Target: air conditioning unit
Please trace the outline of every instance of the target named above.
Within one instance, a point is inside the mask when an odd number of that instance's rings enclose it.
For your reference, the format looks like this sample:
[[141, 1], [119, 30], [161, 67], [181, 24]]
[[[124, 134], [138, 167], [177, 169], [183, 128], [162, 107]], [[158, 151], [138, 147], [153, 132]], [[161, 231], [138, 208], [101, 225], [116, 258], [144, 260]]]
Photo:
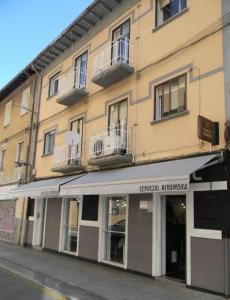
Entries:
[[97, 139], [96, 141], [92, 143], [92, 147], [91, 152], [93, 157], [99, 157], [104, 155], [104, 145], [102, 140], [101, 139]]

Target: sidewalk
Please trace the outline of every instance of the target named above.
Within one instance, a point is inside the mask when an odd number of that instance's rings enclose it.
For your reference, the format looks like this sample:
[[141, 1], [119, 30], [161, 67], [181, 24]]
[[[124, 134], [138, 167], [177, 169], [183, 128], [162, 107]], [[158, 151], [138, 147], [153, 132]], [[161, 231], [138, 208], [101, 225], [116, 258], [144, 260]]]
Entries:
[[80, 260], [75, 258], [63, 256], [43, 251], [38, 251], [27, 248], [24, 248], [0, 242], [0, 267], [7, 269], [22, 276], [47, 287], [52, 288], [73, 299], [84, 300], [194, 300], [220, 300], [224, 298], [187, 289], [181, 284], [160, 281], [126, 272], [120, 270], [97, 264]]

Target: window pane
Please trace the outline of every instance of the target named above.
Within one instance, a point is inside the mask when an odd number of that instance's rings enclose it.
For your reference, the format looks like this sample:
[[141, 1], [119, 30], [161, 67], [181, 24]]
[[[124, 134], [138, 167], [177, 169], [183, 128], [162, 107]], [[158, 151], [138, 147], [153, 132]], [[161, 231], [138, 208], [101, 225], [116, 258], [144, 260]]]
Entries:
[[179, 12], [180, 10], [180, 0], [171, 0], [171, 15], [173, 16]]
[[109, 261], [120, 263], [124, 264], [125, 252], [125, 240], [126, 218], [126, 210], [127, 202], [126, 197], [110, 197], [105, 200], [105, 240], [105, 259]]
[[163, 92], [163, 88], [164, 87], [160, 86], [156, 88], [156, 93], [155, 108], [155, 119], [157, 120], [161, 119], [162, 99]]
[[78, 199], [73, 199], [69, 200], [68, 198], [66, 205], [65, 217], [64, 228], [64, 234], [65, 240], [64, 247], [65, 251], [76, 252], [77, 248], [77, 244], [78, 236], [77, 238], [78, 232], [78, 225], [79, 205], [79, 201], [76, 200]]
[[163, 97], [163, 115], [168, 115], [170, 110], [170, 102], [169, 87], [169, 83], [165, 83], [167, 84], [164, 84], [163, 89], [164, 96]]
[[184, 76], [179, 78], [179, 88], [178, 95], [179, 93], [178, 98], [179, 96], [178, 101], [178, 110], [181, 111], [185, 110], [186, 94], [186, 77]]
[[170, 89], [171, 87], [171, 110], [173, 111], [178, 109], [178, 99], [179, 101], [178, 86], [179, 84], [178, 79], [176, 80], [171, 82]]
[[82, 212], [82, 220], [91, 221], [98, 221], [98, 212], [99, 196], [97, 195], [86, 195], [83, 197]]

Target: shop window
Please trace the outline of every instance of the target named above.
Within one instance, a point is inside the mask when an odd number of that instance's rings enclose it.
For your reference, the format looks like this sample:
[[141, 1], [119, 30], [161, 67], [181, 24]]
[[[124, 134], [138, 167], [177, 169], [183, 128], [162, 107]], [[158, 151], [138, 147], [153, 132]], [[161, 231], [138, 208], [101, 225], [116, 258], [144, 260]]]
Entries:
[[54, 150], [55, 140], [55, 136], [56, 132], [57, 131], [54, 130], [50, 131], [46, 133], [45, 132], [44, 147], [44, 153], [42, 154], [47, 155], [52, 154]]
[[104, 258], [106, 261], [110, 261], [121, 264], [124, 264], [125, 260], [125, 254], [126, 222], [126, 218], [127, 198], [123, 196], [115, 196], [113, 197], [109, 197], [105, 199], [104, 220], [104, 237], [105, 247]]
[[82, 220], [87, 221], [98, 221], [98, 214], [99, 196], [97, 195], [86, 195], [83, 197], [82, 212]]
[[195, 192], [194, 195], [194, 227], [197, 228], [204, 229], [219, 230], [223, 229], [223, 221], [224, 223], [223, 214], [223, 210], [225, 205], [224, 200], [225, 197], [217, 192], [210, 192], [206, 191], [204, 192]]
[[49, 97], [51, 97], [57, 94], [58, 93], [59, 83], [60, 72], [57, 73], [53, 76], [50, 78], [49, 87]]
[[31, 218], [29, 217], [34, 217], [34, 213], [35, 199], [30, 198], [28, 199], [27, 212], [27, 219]]
[[78, 223], [79, 207], [79, 203], [78, 199], [65, 199], [65, 210], [63, 226], [64, 234], [64, 251], [76, 253], [77, 249], [78, 235]]
[[155, 120], [158, 120], [163, 119], [169, 116], [175, 115], [182, 112], [186, 110], [186, 75], [182, 75], [182, 76], [175, 78], [164, 83], [156, 87], [155, 92]]
[[186, 0], [158, 0], [156, 1], [157, 9], [157, 26], [159, 26], [165, 22], [179, 13], [186, 8]]

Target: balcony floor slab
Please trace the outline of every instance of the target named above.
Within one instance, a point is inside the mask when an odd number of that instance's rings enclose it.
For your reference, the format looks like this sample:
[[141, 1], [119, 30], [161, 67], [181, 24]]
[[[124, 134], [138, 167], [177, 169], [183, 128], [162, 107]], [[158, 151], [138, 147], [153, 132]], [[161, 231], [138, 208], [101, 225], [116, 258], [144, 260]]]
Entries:
[[68, 92], [57, 98], [57, 103], [67, 106], [69, 106], [73, 105], [79, 100], [83, 98], [88, 96], [88, 92], [84, 89], [79, 89], [73, 88], [72, 90]]
[[94, 83], [103, 87], [107, 87], [118, 81], [119, 81], [127, 77], [133, 73], [134, 73], [134, 68], [128, 64], [127, 63], [119, 62], [118, 63], [111, 65], [107, 70], [103, 71], [96, 75], [92, 77], [92, 80]]
[[94, 158], [93, 158], [89, 160], [89, 164], [94, 166], [101, 167], [110, 167], [115, 165], [128, 164], [132, 162], [133, 158], [132, 154], [112, 154], [114, 155], [110, 155]]

